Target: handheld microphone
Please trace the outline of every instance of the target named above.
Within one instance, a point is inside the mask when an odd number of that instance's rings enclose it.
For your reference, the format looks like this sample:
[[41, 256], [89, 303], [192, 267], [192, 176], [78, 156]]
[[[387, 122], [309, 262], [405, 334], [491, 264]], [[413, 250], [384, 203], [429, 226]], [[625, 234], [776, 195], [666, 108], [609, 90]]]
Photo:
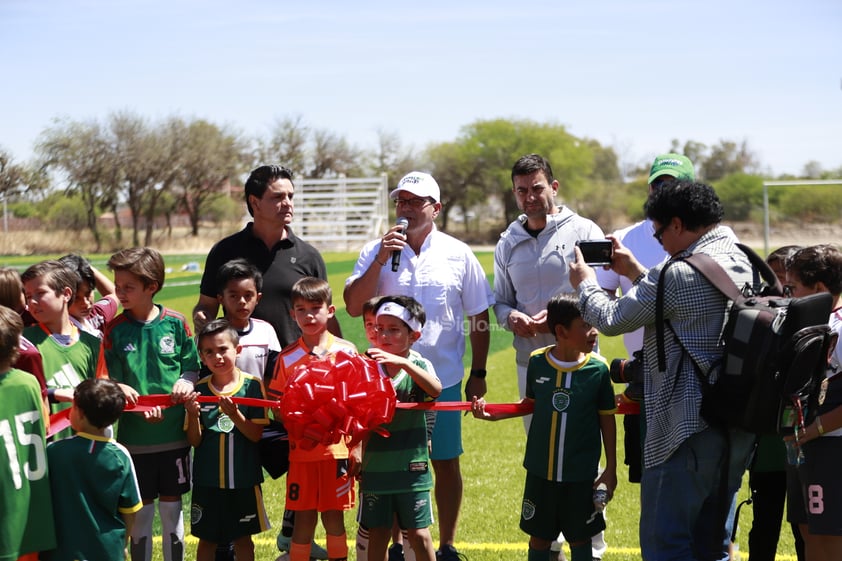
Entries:
[[[395, 250], [392, 252], [391, 263], [391, 268], [392, 272], [397, 272], [399, 268], [400, 262], [401, 250]], [[399, 217], [396, 222], [396, 225], [401, 226], [400, 233], [405, 236], [407, 230], [408, 224], [407, 218], [403, 217]]]

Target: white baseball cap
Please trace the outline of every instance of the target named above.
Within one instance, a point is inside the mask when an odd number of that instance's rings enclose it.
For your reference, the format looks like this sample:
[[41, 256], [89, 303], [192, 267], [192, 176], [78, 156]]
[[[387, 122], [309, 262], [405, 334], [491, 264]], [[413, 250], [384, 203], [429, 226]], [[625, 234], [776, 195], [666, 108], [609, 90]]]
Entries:
[[390, 192], [390, 199], [396, 199], [399, 191], [405, 191], [423, 198], [430, 197], [436, 202], [440, 202], [440, 190], [439, 186], [435, 180], [430, 174], [416, 171], [412, 171], [403, 177], [399, 182], [396, 188]]

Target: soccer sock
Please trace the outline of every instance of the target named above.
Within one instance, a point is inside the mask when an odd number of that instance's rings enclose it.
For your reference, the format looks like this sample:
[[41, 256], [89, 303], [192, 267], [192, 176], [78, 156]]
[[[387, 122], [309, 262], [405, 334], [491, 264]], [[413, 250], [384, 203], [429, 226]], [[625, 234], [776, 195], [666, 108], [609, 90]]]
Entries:
[[163, 552], [165, 561], [184, 561], [184, 531], [182, 507], [182, 500], [168, 502], [159, 501], [159, 513], [161, 519]]
[[363, 525], [359, 525], [356, 537], [356, 557], [357, 561], [368, 561], [369, 529]]
[[338, 535], [326, 534], [326, 540], [327, 550], [329, 559], [347, 559], [348, 553], [347, 537], [345, 533]]
[[143, 506], [136, 516], [135, 523], [132, 529], [130, 553], [132, 561], [151, 561], [152, 553], [152, 527], [155, 505], [152, 503], [143, 505]]
[[409, 539], [408, 534], [404, 529], [402, 532], [403, 545], [404, 561], [416, 561], [416, 557], [414, 549]]
[[528, 554], [527, 561], [553, 561], [556, 557], [553, 556], [554, 553], [557, 555], [557, 552], [552, 552], [551, 550], [539, 550], [528, 548]]
[[590, 540], [583, 542], [569, 543], [571, 551], [571, 561], [592, 561], [592, 549]]
[[291, 537], [293, 532], [294, 523], [295, 517], [295, 511], [285, 510], [283, 516], [281, 531], [281, 534], [286, 537]]
[[310, 561], [311, 543], [302, 544], [291, 542], [289, 556], [290, 561]]

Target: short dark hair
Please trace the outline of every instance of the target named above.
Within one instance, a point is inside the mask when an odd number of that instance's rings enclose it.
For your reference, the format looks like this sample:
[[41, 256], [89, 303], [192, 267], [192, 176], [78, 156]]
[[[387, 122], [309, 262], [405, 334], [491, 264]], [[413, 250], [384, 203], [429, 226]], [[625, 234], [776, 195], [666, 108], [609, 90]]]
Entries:
[[813, 287], [819, 282], [823, 283], [831, 294], [836, 295], [842, 294], [842, 254], [837, 247], [829, 244], [821, 244], [802, 248], [791, 255], [786, 261], [786, 270], [794, 273], [804, 286]]
[[89, 261], [83, 257], [77, 254], [68, 254], [58, 259], [58, 262], [77, 272], [81, 278], [81, 282], [87, 282], [91, 289], [95, 289], [95, 277]]
[[327, 281], [314, 277], [302, 277], [292, 286], [290, 300], [293, 304], [297, 300], [303, 300], [309, 302], [319, 302], [328, 305], [332, 305], [332, 292], [330, 286]]
[[84, 379], [75, 387], [73, 402], [76, 407], [81, 410], [88, 422], [100, 429], [110, 426], [119, 419], [125, 407], [126, 401], [125, 394], [117, 383], [107, 378]]
[[772, 264], [780, 262], [785, 269], [787, 267], [786, 263], [787, 259], [799, 250], [802, 249], [802, 246], [796, 245], [785, 245], [771, 252], [766, 258], [766, 263], [771, 265]]
[[150, 286], [153, 282], [157, 284], [156, 294], [163, 287], [165, 276], [164, 260], [158, 251], [150, 247], [135, 247], [124, 249], [112, 255], [107, 264], [112, 271], [125, 271], [137, 276], [145, 287]]
[[237, 258], [224, 263], [217, 272], [216, 281], [217, 294], [221, 295], [230, 281], [244, 279], [253, 279], [257, 293], [262, 291], [263, 276], [257, 267], [249, 261], [243, 258]]
[[711, 186], [701, 183], [686, 181], [680, 181], [672, 184], [666, 184], [651, 192], [644, 206], [645, 213], [648, 218], [662, 225], [666, 225], [675, 217], [679, 218], [687, 230], [694, 231], [720, 223], [724, 215], [724, 210], [720, 200]]
[[380, 304], [381, 296], [376, 296], [366, 300], [362, 305], [362, 314], [364, 315], [367, 313], [375, 313]]
[[17, 312], [10, 308], [5, 306], [0, 306], [0, 365], [8, 367], [15, 363], [19, 355], [20, 349], [20, 339], [23, 328], [23, 322], [21, 316]]
[[293, 172], [284, 166], [276, 165], [264, 165], [252, 170], [245, 183], [245, 196], [248, 212], [253, 217], [253, 211], [249, 199], [252, 195], [260, 199], [262, 198], [269, 185], [278, 179], [288, 179], [292, 184], [293, 180]]
[[204, 325], [197, 336], [197, 348], [200, 348], [204, 338], [210, 337], [220, 333], [227, 333], [235, 346], [239, 344], [239, 335], [236, 329], [225, 319], [221, 318], [210, 321]]
[[410, 296], [400, 295], [391, 295], [382, 297], [377, 304], [377, 310], [385, 304], [389, 302], [395, 303], [406, 309], [412, 318], [418, 321], [423, 328], [426, 322], [426, 314], [422, 304]]
[[568, 294], [559, 294], [552, 297], [547, 304], [547, 325], [551, 333], [555, 336], [556, 327], [560, 325], [566, 328], [570, 327], [573, 320], [582, 317], [581, 312], [578, 306], [578, 300], [575, 296]]
[[70, 288], [72, 292], [68, 305], [74, 301], [78, 285], [81, 281], [79, 274], [58, 261], [54, 260], [47, 260], [35, 264], [26, 269], [21, 276], [22, 283], [26, 283], [35, 279], [41, 278], [42, 282], [52, 289], [56, 295], [66, 288]]
[[533, 154], [523, 156], [517, 160], [512, 169], [511, 174], [511, 179], [513, 184], [516, 176], [530, 175], [538, 171], [542, 171], [547, 179], [548, 183], [552, 184], [554, 180], [552, 169], [548, 160], [538, 154]]

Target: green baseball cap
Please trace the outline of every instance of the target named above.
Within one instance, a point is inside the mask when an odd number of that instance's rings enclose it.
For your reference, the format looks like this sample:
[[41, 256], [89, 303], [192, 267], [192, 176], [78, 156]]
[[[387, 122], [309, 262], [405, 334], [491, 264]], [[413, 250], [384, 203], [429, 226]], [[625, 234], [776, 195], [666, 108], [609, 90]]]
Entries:
[[693, 164], [686, 156], [674, 153], [668, 153], [657, 156], [652, 164], [648, 181], [650, 184], [658, 177], [664, 175], [669, 175], [680, 180], [684, 180], [695, 181], [695, 174]]

